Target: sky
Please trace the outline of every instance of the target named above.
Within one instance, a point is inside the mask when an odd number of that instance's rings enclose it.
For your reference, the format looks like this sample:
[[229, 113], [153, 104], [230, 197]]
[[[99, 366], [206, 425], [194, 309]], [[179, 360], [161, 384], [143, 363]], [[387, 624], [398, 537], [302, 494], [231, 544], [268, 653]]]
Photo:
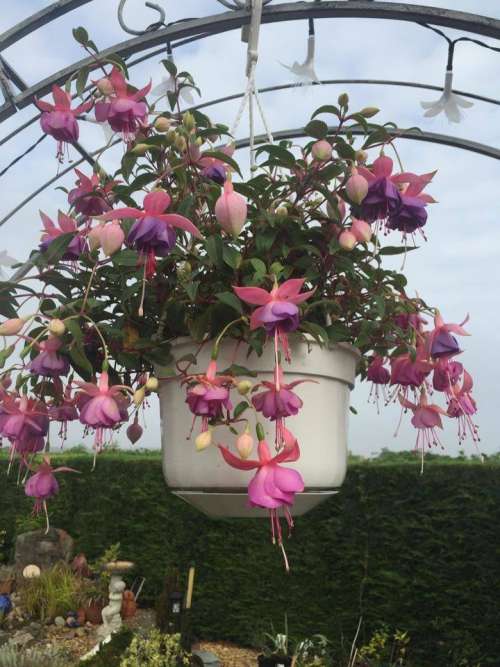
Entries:
[[[481, 437], [480, 450], [488, 454], [499, 450], [498, 407], [498, 329], [500, 321], [498, 287], [500, 275], [498, 256], [500, 244], [499, 201], [500, 161], [448, 147], [401, 140], [398, 148], [406, 169], [419, 173], [439, 170], [428, 191], [440, 202], [429, 209], [428, 240], [418, 251], [409, 254], [405, 270], [411, 290], [439, 308], [447, 322], [461, 322], [468, 313], [470, 337], [461, 341], [465, 352], [462, 360], [474, 378]], [[442, 86], [447, 54], [445, 41], [421, 27], [405, 22], [340, 18], [316, 21], [316, 71], [320, 79], [364, 78], [406, 80]], [[420, 102], [439, 98], [439, 92], [369, 85], [324, 85], [263, 94], [262, 99], [268, 123], [273, 131], [304, 126], [315, 107], [335, 102], [340, 92], [348, 92], [353, 108], [380, 107], [379, 122], [394, 121], [401, 127], [416, 126], [433, 132], [451, 134], [499, 147], [500, 143], [500, 108], [477, 101], [459, 125], [449, 124], [445, 117], [423, 118]], [[121, 29], [116, 18], [117, 0], [97, 0], [61, 18], [7, 49], [3, 55], [31, 85], [85, 55], [71, 36], [71, 28], [82, 25], [101, 49], [129, 38]], [[202, 40], [176, 50], [176, 64], [191, 72], [202, 91], [202, 102], [244, 90], [246, 52], [238, 30]], [[394, 434], [400, 409], [392, 405], [379, 415], [373, 406], [367, 404], [368, 388], [359, 384], [352, 393], [352, 404], [359, 413], [350, 422], [350, 450], [366, 456], [383, 448], [408, 449], [414, 446], [416, 433], [408, 423], [403, 425], [396, 440]], [[261, 87], [292, 82], [289, 73], [280, 65], [304, 60], [307, 41], [307, 21], [298, 21], [262, 26], [256, 84]], [[40, 233], [39, 208], [52, 215], [65, 204], [64, 194], [54, 187], [73, 184], [71, 173], [29, 203], [0, 230], [0, 249], [22, 260], [38, 242]], [[4, 215], [30, 192], [56, 173], [55, 143], [49, 138], [0, 179], [0, 216]], [[454, 88], [498, 98], [496, 82], [500, 81], [500, 54], [469, 44], [458, 45], [454, 65]], [[186, 17], [197, 17], [227, 11], [215, 0], [160, 1], [167, 13], [167, 22]], [[0, 17], [0, 32], [49, 4], [46, 0], [25, 0], [4, 4]], [[37, 123], [3, 146], [0, 155], [0, 170], [32, 144], [41, 134]], [[440, 0], [439, 6], [500, 18], [500, 3], [495, 0]], [[124, 19], [135, 29], [145, 28], [156, 16], [138, 0], [128, 0]], [[132, 69], [132, 82], [140, 88], [151, 78], [155, 84], [161, 82], [162, 68], [157, 57]], [[160, 436], [157, 406], [151, 408], [141, 446], [159, 447]], [[81, 143], [92, 150], [102, 145], [102, 130], [91, 123], [81, 123]], [[239, 101], [213, 106], [209, 113], [214, 120], [232, 125]], [[32, 106], [0, 124], [0, 139], [35, 114]], [[442, 439], [448, 453], [458, 452], [455, 422], [448, 420]], [[114, 168], [120, 153], [109, 151], [103, 162], [104, 168]], [[244, 117], [236, 136], [248, 136], [248, 119]], [[80, 441], [79, 432], [71, 430], [73, 445]], [[431, 6], [439, 3], [422, 0], [418, 4]], [[460, 35], [456, 31], [446, 30], [452, 38]], [[470, 443], [465, 447], [468, 454], [475, 451]], [[489, 44], [500, 46], [495, 40], [483, 38]]]

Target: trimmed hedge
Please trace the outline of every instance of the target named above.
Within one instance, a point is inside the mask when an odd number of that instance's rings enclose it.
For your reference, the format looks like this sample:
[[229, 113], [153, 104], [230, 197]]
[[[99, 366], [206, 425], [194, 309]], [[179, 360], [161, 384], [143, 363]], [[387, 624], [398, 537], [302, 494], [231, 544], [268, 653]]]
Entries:
[[[267, 523], [260, 520], [210, 520], [167, 492], [157, 456], [119, 455], [111, 453], [100, 458], [94, 473], [90, 474], [88, 456], [72, 455], [67, 464], [85, 472], [81, 475], [61, 475], [61, 494], [52, 503], [52, 524], [67, 530], [77, 541], [77, 547], [93, 559], [112, 543], [121, 542], [122, 556], [138, 563], [138, 572], [146, 577], [145, 598], [152, 602], [161, 589], [165, 569], [176, 565], [184, 572], [193, 560], [197, 570], [192, 624], [196, 635], [206, 639], [226, 639], [248, 644], [272, 622], [279, 632], [286, 611], [293, 636], [323, 633], [337, 643], [351, 643], [360, 615], [364, 618], [361, 642], [383, 624], [408, 631], [416, 666], [500, 665], [500, 465], [488, 463], [430, 463], [421, 477], [418, 464], [357, 464], [351, 467], [341, 493], [298, 521], [292, 538], [286, 542], [292, 573], [285, 574], [280, 553], [270, 542]], [[0, 478], [0, 527], [13, 540], [16, 515], [30, 512], [30, 502], [2, 470]]]

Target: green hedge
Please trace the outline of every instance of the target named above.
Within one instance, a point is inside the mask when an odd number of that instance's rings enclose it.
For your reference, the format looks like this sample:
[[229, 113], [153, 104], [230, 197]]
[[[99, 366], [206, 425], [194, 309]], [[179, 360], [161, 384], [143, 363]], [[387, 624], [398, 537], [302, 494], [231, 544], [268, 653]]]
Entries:
[[[185, 571], [192, 560], [198, 566], [192, 623], [196, 636], [251, 643], [259, 631], [268, 629], [272, 621], [278, 631], [286, 610], [293, 635], [322, 632], [336, 642], [351, 643], [361, 613], [364, 621], [361, 641], [383, 623], [409, 632], [416, 666], [450, 667], [461, 665], [500, 665], [500, 465], [490, 463], [430, 462], [421, 477], [418, 464], [354, 465], [340, 494], [308, 515], [297, 520], [295, 532], [286, 545], [292, 573], [284, 573], [280, 552], [270, 544], [267, 522], [259, 520], [210, 520], [167, 492], [157, 456], [107, 454], [100, 458], [95, 472], [90, 473], [88, 456], [72, 455], [68, 464], [85, 472], [81, 475], [61, 475], [61, 494], [52, 504], [52, 524], [67, 530], [77, 541], [78, 547], [92, 559], [114, 542], [121, 541], [123, 556], [139, 563], [139, 573], [147, 578], [145, 597], [151, 601], [159, 593], [165, 568], [175, 565]], [[30, 504], [21, 491], [2, 471], [0, 478], [0, 527], [13, 539], [16, 514], [29, 513]]]

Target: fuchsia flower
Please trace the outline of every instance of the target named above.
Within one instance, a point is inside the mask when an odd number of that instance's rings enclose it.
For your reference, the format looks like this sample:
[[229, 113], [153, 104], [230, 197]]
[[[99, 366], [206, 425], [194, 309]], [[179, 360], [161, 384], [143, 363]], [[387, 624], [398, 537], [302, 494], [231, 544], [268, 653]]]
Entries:
[[127, 242], [139, 252], [145, 264], [146, 277], [150, 278], [154, 275], [156, 268], [156, 257], [164, 257], [168, 255], [176, 243], [175, 227], [181, 229], [191, 234], [197, 238], [202, 238], [200, 232], [190, 220], [176, 213], [163, 213], [171, 205], [171, 198], [166, 192], [159, 190], [147, 194], [144, 198], [143, 209], [128, 207], [121, 208], [110, 211], [101, 216], [101, 220], [106, 220], [132, 218], [136, 220], [127, 237]]
[[314, 294], [315, 289], [299, 294], [306, 279], [291, 279], [286, 281], [280, 286], [276, 283], [270, 292], [258, 287], [233, 287], [234, 292], [243, 301], [249, 304], [260, 306], [252, 314], [250, 324], [251, 330], [263, 326], [268, 335], [272, 335], [278, 330], [282, 332], [290, 332], [296, 330], [299, 324], [299, 311], [297, 306], [305, 301]]
[[448, 416], [458, 420], [458, 433], [459, 441], [463, 442], [466, 438], [468, 431], [471, 435], [472, 439], [476, 444], [479, 441], [478, 426], [473, 422], [472, 417], [477, 411], [476, 403], [471, 394], [473, 386], [473, 382], [472, 378], [468, 372], [464, 371], [463, 381], [460, 387], [457, 381], [452, 387], [450, 391], [451, 397], [447, 411]]
[[426, 392], [422, 390], [420, 395], [420, 399], [418, 405], [408, 400], [401, 394], [399, 396], [400, 403], [404, 408], [409, 409], [413, 412], [413, 416], [411, 420], [412, 425], [418, 430], [416, 449], [421, 449], [422, 459], [422, 472], [423, 470], [423, 459], [425, 448], [440, 445], [441, 445], [436, 429], [443, 429], [441, 415], [446, 415], [445, 411], [437, 405], [433, 404], [428, 404]]
[[95, 433], [94, 447], [97, 453], [102, 450], [106, 439], [106, 432], [128, 419], [128, 399], [124, 396], [123, 391], [131, 391], [128, 387], [121, 385], [109, 386], [108, 373], [103, 370], [97, 384], [79, 381], [74, 382], [81, 388], [76, 397], [80, 422], [94, 429]]
[[12, 461], [15, 453], [24, 459], [29, 455], [43, 450], [49, 426], [49, 419], [45, 404], [35, 399], [31, 399], [26, 396], [17, 396], [4, 393], [1, 398], [0, 407], [0, 435], [7, 438], [11, 443], [10, 456]]
[[[205, 177], [215, 182], [220, 185], [224, 185], [229, 171], [229, 168], [227, 164], [216, 158], [210, 157], [202, 154], [196, 161], [196, 164], [202, 169], [201, 174]], [[221, 148], [219, 151], [231, 157], [235, 150], [235, 144], [230, 144]]]
[[50, 464], [50, 458], [46, 455], [35, 473], [28, 479], [25, 485], [25, 495], [35, 498], [34, 509], [35, 515], [43, 510], [46, 516], [47, 526], [46, 533], [49, 529], [49, 522], [46, 501], [55, 495], [59, 492], [59, 484], [54, 474], [61, 472], [79, 472], [69, 467], [58, 467], [54, 469]]
[[63, 399], [61, 404], [55, 405], [51, 405], [48, 410], [50, 420], [60, 422], [60, 428], [59, 435], [61, 438], [63, 444], [66, 439], [67, 435], [67, 426], [68, 422], [77, 420], [79, 417], [78, 411], [75, 405], [74, 398], [73, 400], [70, 396], [68, 391]]
[[200, 375], [192, 376], [183, 382], [188, 382], [195, 380], [196, 384], [188, 389], [186, 401], [193, 415], [202, 417], [202, 432], [207, 431], [209, 419], [222, 419], [224, 408], [229, 412], [232, 408], [232, 404], [230, 400], [229, 387], [233, 381], [233, 378], [229, 376], [217, 375], [217, 365], [215, 360], [211, 360], [204, 375]]
[[422, 346], [418, 346], [416, 358], [414, 361], [409, 354], [401, 355], [390, 360], [391, 368], [391, 385], [397, 385], [401, 388], [417, 388], [424, 382], [426, 377], [433, 370], [433, 364], [426, 359], [425, 351]]
[[114, 94], [108, 95], [108, 102], [97, 102], [95, 106], [95, 115], [98, 122], [108, 122], [114, 132], [122, 133], [125, 141], [133, 140], [138, 130], [147, 124], [148, 107], [144, 101], [140, 101], [148, 94], [151, 88], [151, 82], [142, 89], [134, 91], [130, 89], [124, 76], [118, 68], [114, 67], [108, 78], [114, 89]]
[[235, 192], [231, 181], [226, 181], [224, 185], [224, 191], [217, 200], [215, 204], [215, 214], [218, 222], [226, 233], [231, 235], [236, 238], [245, 224], [247, 216], [247, 206], [246, 199], [240, 193]]
[[444, 322], [439, 312], [436, 313], [434, 320], [435, 329], [427, 335], [427, 347], [431, 356], [435, 358], [448, 357], [455, 355], [461, 352], [457, 340], [452, 334], [454, 333], [463, 336], [469, 336], [468, 332], [463, 329], [463, 325], [469, 320], [468, 315], [461, 324], [444, 323]]
[[44, 231], [41, 238], [40, 251], [45, 252], [53, 241], [60, 236], [64, 234], [71, 233], [76, 234], [70, 242], [62, 258], [64, 260], [77, 260], [86, 249], [86, 242], [82, 235], [78, 232], [77, 223], [73, 218], [59, 211], [58, 216], [58, 227], [44, 212], [39, 212], [43, 223]]
[[52, 93], [55, 104], [51, 104], [45, 101], [36, 99], [35, 104], [42, 112], [40, 120], [41, 127], [45, 134], [52, 136], [58, 143], [58, 147], [57, 156], [60, 161], [63, 157], [63, 143], [75, 143], [79, 137], [79, 128], [77, 120], [77, 116], [89, 110], [93, 104], [92, 100], [85, 102], [71, 110], [71, 95], [56, 85], [52, 85]]
[[369, 403], [373, 398], [373, 403], [375, 403], [378, 410], [380, 395], [381, 392], [384, 400], [387, 404], [388, 400], [385, 387], [389, 382], [391, 377], [391, 373], [384, 365], [385, 359], [379, 355], [375, 355], [367, 370], [367, 380], [373, 383], [369, 395]]
[[273, 542], [274, 544], [277, 534], [277, 541], [283, 552], [287, 571], [289, 568], [282, 542], [282, 533], [277, 511], [280, 507], [284, 508], [286, 519], [290, 529], [293, 527], [293, 520], [288, 508], [293, 505], [295, 494], [304, 491], [304, 480], [298, 471], [284, 467], [280, 464], [298, 461], [300, 455], [299, 444], [290, 432], [286, 431], [286, 443], [279, 453], [272, 457], [267, 442], [262, 439], [258, 445], [258, 460], [243, 460], [234, 455], [226, 446], [218, 445], [222, 455], [228, 465], [239, 470], [258, 470], [248, 485], [249, 506], [268, 509], [270, 513]]
[[451, 361], [446, 357], [442, 357], [438, 359], [433, 372], [433, 386], [435, 390], [449, 394], [452, 390], [452, 386], [458, 382], [463, 372], [463, 367], [461, 363], [455, 361]]
[[111, 191], [115, 183], [114, 181], [108, 182], [105, 186], [101, 186], [100, 178], [94, 172], [90, 178], [77, 169], [74, 170], [78, 177], [76, 183], [76, 187], [71, 190], [68, 195], [68, 201], [74, 208], [76, 212], [88, 217], [98, 216], [111, 209], [109, 199], [111, 195]]
[[57, 336], [50, 336], [47, 340], [43, 341], [38, 344], [40, 351], [38, 355], [31, 361], [28, 367], [32, 373], [47, 377], [56, 377], [67, 374], [70, 368], [69, 359], [65, 356], [58, 355], [58, 351], [63, 343]]

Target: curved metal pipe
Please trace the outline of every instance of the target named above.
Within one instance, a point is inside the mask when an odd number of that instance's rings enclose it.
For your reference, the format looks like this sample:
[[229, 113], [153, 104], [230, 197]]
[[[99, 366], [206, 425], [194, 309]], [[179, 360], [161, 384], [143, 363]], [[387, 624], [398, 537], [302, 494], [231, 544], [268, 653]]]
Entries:
[[[425, 22], [475, 33], [500, 39], [500, 20], [465, 12], [393, 2], [378, 2], [370, 0], [324, 0], [320, 2], [294, 2], [267, 6], [262, 15], [262, 24], [311, 18], [362, 18], [387, 19], [418, 23]], [[102, 53], [103, 58], [115, 53], [123, 57], [172, 41], [189, 37], [193, 40], [239, 28], [249, 23], [250, 13], [246, 10], [233, 11], [175, 24], [153, 32], [149, 32], [106, 49]], [[35, 96], [39, 97], [48, 93], [54, 83], [62, 83], [76, 71], [85, 66], [92, 68], [96, 66], [92, 58], [86, 58], [63, 69], [15, 96], [13, 101], [18, 108], [23, 108], [29, 105]], [[0, 109], [0, 121], [16, 113], [12, 108], [4, 105]]]
[[145, 6], [159, 13], [159, 19], [144, 30], [135, 30], [127, 26], [123, 17], [123, 12], [125, 4], [128, 0], [121, 0], [118, 9], [118, 21], [122, 29], [129, 34], [137, 35], [141, 35], [152, 30], [156, 30], [165, 24], [166, 13], [160, 5], [149, 1], [145, 2]]

